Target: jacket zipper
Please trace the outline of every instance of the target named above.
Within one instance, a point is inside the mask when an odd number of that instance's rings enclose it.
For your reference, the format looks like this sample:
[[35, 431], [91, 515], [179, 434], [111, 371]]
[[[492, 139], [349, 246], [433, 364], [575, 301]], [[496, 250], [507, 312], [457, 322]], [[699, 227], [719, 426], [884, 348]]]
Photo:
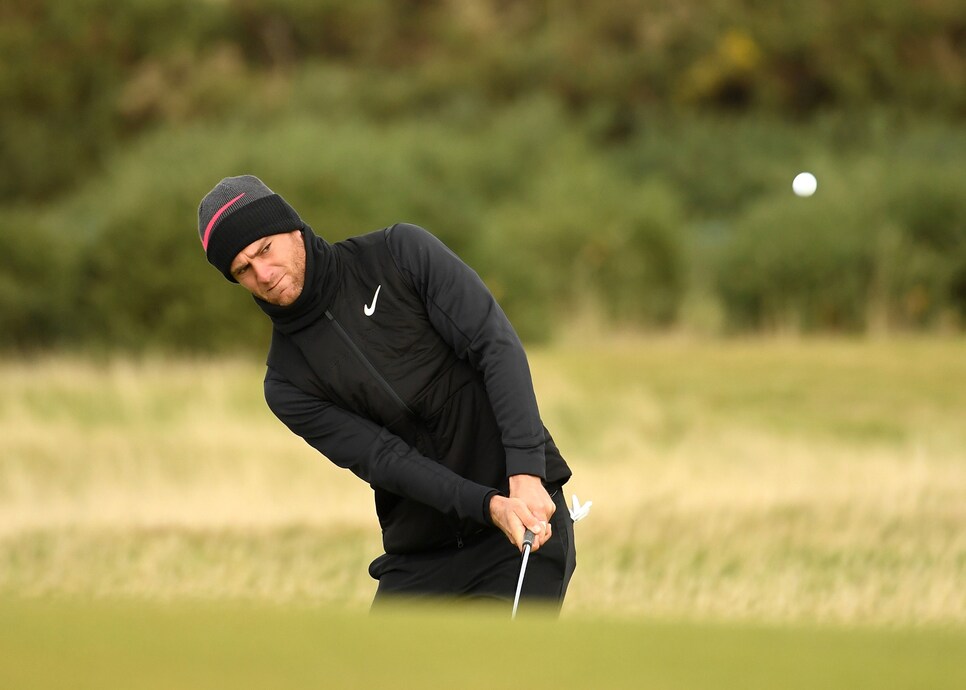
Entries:
[[417, 419], [415, 414], [396, 392], [380, 373], [357, 345], [345, 329], [334, 317], [327, 309], [325, 315], [333, 325], [337, 332], [367, 369], [371, 375], [390, 396], [394, 401], [406, 414], [412, 421]]
[[[426, 432], [415, 413], [398, 394], [395, 390], [376, 368], [357, 344], [330, 311], [326, 310], [324, 315], [330, 321], [342, 340], [346, 343], [370, 374], [414, 424], [422, 431], [434, 454], [437, 454], [431, 436]], [[462, 534], [457, 528], [456, 533], [457, 548], [463, 548]]]

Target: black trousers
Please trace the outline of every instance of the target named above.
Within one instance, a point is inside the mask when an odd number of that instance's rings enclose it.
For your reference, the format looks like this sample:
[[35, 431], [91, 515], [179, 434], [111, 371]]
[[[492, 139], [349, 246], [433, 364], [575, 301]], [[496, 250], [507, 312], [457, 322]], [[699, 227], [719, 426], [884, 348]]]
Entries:
[[[465, 541], [462, 547], [455, 546], [419, 554], [384, 554], [370, 563], [369, 572], [379, 583], [373, 606], [405, 598], [422, 597], [453, 598], [468, 600], [506, 602], [509, 608], [515, 594], [522, 558], [521, 554], [498, 528], [490, 527]], [[576, 565], [573, 524], [561, 488], [551, 493], [557, 508], [551, 520], [553, 533], [549, 541], [529, 557], [519, 608], [521, 615], [527, 608], [544, 610], [561, 606]]]

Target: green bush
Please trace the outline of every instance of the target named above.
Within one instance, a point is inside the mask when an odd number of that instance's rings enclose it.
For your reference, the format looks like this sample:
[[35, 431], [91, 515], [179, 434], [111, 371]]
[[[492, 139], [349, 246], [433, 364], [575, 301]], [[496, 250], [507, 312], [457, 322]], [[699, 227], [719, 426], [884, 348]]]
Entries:
[[[525, 339], [550, 338], [585, 309], [613, 324], [650, 328], [678, 325], [683, 302], [698, 289], [721, 301], [727, 326], [737, 329], [794, 328], [805, 330], [950, 327], [962, 322], [966, 304], [966, 211], [962, 167], [966, 141], [947, 125], [869, 126], [840, 145], [844, 126], [819, 123], [800, 128], [773, 122], [690, 119], [671, 124], [651, 120], [652, 132], [619, 152], [597, 148], [551, 98], [537, 97], [490, 114], [469, 108], [440, 119], [363, 120], [337, 108], [324, 117], [312, 111], [314, 99], [339, 98], [339, 73], [320, 70], [291, 114], [161, 129], [110, 160], [109, 169], [76, 192], [49, 206], [0, 207], [0, 222], [13, 239], [4, 260], [0, 348], [55, 346], [203, 351], [263, 350], [268, 331], [265, 319], [241, 288], [228, 284], [205, 262], [197, 236], [196, 206], [201, 197], [224, 176], [254, 172], [290, 201], [319, 234], [333, 241], [403, 221], [420, 223], [439, 236], [484, 277]], [[810, 200], [793, 197], [790, 178], [803, 166], [819, 175], [819, 191]]]
[[[944, 72], [933, 65], [959, 15], [939, 2], [918, 19], [891, 1], [872, 13], [878, 23], [857, 57], [834, 51], [842, 68], [811, 59], [816, 50], [847, 31], [872, 5], [864, 0], [844, 14], [786, 27], [779, 19], [802, 18], [808, 10], [781, 3], [760, 13], [735, 0], [714, 4], [704, 22], [690, 22], [686, 11], [652, 2], [607, 2], [575, 11], [558, 6], [440, 3], [323, 2], [131, 3], [120, 6], [101, 0], [29, 3], [18, 0], [0, 10], [0, 96], [0, 154], [0, 224], [12, 247], [3, 259], [0, 347], [54, 346], [213, 350], [262, 348], [267, 332], [263, 314], [205, 264], [195, 234], [197, 201], [222, 177], [251, 171], [288, 199], [318, 232], [332, 241], [402, 221], [420, 223], [438, 235], [482, 274], [527, 339], [550, 337], [584, 309], [613, 323], [647, 328], [677, 325], [697, 290], [735, 328], [791, 327], [804, 329], [947, 328], [966, 319], [964, 208], [966, 141], [958, 121], [923, 115], [931, 108], [954, 113], [962, 90], [936, 95], [958, 63], [953, 55]], [[865, 66], [895, 64], [882, 42], [897, 36], [899, 52], [932, 40], [935, 48], [917, 64], [923, 80], [874, 70], [876, 89], [863, 82]], [[806, 201], [790, 196], [791, 177], [804, 168], [819, 174], [819, 193]], [[788, 86], [827, 89], [825, 105], [801, 105]], [[888, 105], [915, 85], [922, 88], [900, 108]], [[763, 39], [773, 22], [784, 32]]]
[[530, 340], [550, 338], [582, 308], [602, 313], [610, 323], [650, 327], [673, 324], [686, 286], [686, 264], [683, 217], [675, 193], [666, 187], [649, 179], [637, 184], [618, 176], [600, 159], [580, 150], [556, 153], [534, 180], [528, 181], [529, 191], [511, 203], [496, 207], [487, 217], [487, 231], [482, 239], [484, 276], [523, 335]]
[[891, 260], [892, 278], [887, 284], [890, 318], [902, 326], [929, 325], [945, 317], [966, 318], [966, 195], [964, 189], [966, 178], [960, 163], [944, 164], [927, 161], [920, 166], [904, 166], [891, 172], [885, 188], [885, 212], [901, 230], [901, 238]]
[[[148, 139], [125, 155], [112, 160], [109, 172], [40, 215], [52, 241], [72, 258], [60, 279], [68, 282], [72, 330], [53, 339], [53, 344], [82, 349], [188, 351], [252, 350], [252, 339], [265, 338], [264, 328], [252, 312], [257, 310], [239, 287], [233, 291], [205, 261], [197, 234], [198, 189], [209, 183], [192, 152], [201, 152], [206, 133], [197, 131], [179, 141], [164, 135]], [[51, 300], [55, 309], [64, 300]]]
[[817, 166], [819, 189], [813, 198], [797, 199], [786, 190], [768, 195], [736, 220], [732, 237], [718, 264], [718, 287], [732, 323], [738, 327], [854, 330], [935, 327], [953, 323], [964, 314], [963, 278], [966, 273], [966, 202], [961, 192], [966, 181], [961, 166], [918, 155], [898, 155], [884, 155]]
[[0, 11], [0, 94], [4, 106], [0, 111], [0, 199], [49, 198], [62, 194], [82, 177], [96, 171], [127, 129], [117, 102], [125, 84], [136, 67], [156, 55], [201, 48], [219, 28], [212, 15], [212, 4], [181, 0], [140, 0], [118, 4], [109, 0], [11, 0]]
[[760, 203], [738, 222], [735, 233], [718, 267], [718, 287], [732, 324], [738, 327], [817, 330], [823, 328], [857, 330], [863, 327], [873, 270], [873, 221], [865, 211], [841, 199], [832, 199], [826, 194], [815, 199], [771, 199]]
[[[71, 283], [70, 311], [78, 316], [71, 336], [79, 347], [211, 351], [263, 348], [268, 329], [264, 317], [240, 288], [228, 284], [205, 261], [197, 235], [197, 203], [222, 177], [253, 172], [286, 198], [318, 233], [331, 242], [407, 220], [428, 227], [485, 277], [526, 337], [549, 337], [579, 305], [597, 308], [613, 321], [635, 325], [659, 325], [671, 323], [684, 290], [683, 214], [674, 191], [651, 179], [632, 184], [592, 150], [550, 100], [534, 99], [486, 120], [468, 118], [457, 126], [408, 119], [389, 125], [308, 116], [299, 112], [267, 124], [219, 127], [204, 125], [160, 131], [111, 161], [110, 171], [42, 215], [45, 226], [66, 233], [62, 245], [72, 258], [63, 278]], [[31, 271], [31, 256], [17, 258], [17, 272]], [[23, 306], [15, 330], [21, 332], [31, 311]]]
[[27, 351], [39, 347], [48, 347], [52, 345], [72, 345], [71, 339], [76, 333], [75, 287], [71, 279], [76, 273], [74, 266], [76, 255], [60, 233], [46, 224], [35, 209], [0, 209], [0, 225], [3, 229], [3, 248], [0, 275], [0, 349]]
[[964, 57], [958, 48], [966, 21], [961, 1], [939, 0], [927, 3], [881, 0], [751, 3], [744, 0], [657, 2], [653, 0], [603, 0], [594, 3], [390, 2], [383, 0], [226, 0], [220, 3], [185, 0], [7, 0], [0, 11], [0, 185], [0, 200], [55, 198], [97, 169], [116, 146], [151, 128], [185, 122], [222, 121], [263, 109], [284, 111], [298, 96], [293, 93], [305, 66], [320, 62], [349, 71], [355, 93], [347, 96], [356, 116], [389, 118], [420, 113], [432, 116], [455, 105], [497, 110], [541, 91], [592, 126], [603, 141], [626, 141], [648, 125], [640, 113], [669, 106], [702, 112], [802, 118], [834, 109], [853, 111], [883, 106], [959, 118], [966, 103], [962, 81]]
[[790, 171], [795, 171], [812, 157], [815, 146], [824, 147], [826, 138], [816, 125], [801, 125], [766, 117], [715, 116], [695, 114], [675, 114], [659, 110], [643, 114], [639, 133], [629, 142], [612, 147], [614, 161], [628, 177], [659, 177], [679, 191], [691, 217], [713, 219], [729, 217], [773, 190], [790, 184]]

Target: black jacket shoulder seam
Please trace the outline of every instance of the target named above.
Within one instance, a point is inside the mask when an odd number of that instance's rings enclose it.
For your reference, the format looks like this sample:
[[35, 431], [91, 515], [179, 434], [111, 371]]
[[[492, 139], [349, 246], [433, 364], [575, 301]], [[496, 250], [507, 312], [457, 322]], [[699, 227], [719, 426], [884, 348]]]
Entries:
[[385, 246], [393, 265], [398, 274], [407, 282], [410, 289], [417, 292], [413, 275], [407, 270], [400, 265], [390, 243], [390, 236], [393, 230], [401, 224], [395, 223], [384, 231]]
[[[404, 267], [400, 266], [389, 244], [389, 234], [400, 224], [397, 223], [386, 230], [386, 244], [388, 252], [396, 269], [410, 283], [410, 288], [417, 292], [415, 285], [415, 277], [413, 273]], [[468, 343], [472, 343], [473, 339], [465, 332], [446, 310], [442, 308], [436, 300], [429, 296], [429, 300], [432, 304], [447, 320], [454, 328]]]

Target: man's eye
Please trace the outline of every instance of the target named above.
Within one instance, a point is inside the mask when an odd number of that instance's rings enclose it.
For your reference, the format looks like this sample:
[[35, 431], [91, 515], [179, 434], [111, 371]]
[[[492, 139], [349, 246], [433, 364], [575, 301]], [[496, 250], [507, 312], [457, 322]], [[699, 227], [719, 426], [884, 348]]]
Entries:
[[248, 269], [248, 265], [244, 265], [246, 266], [241, 267], [235, 271], [235, 276], [237, 276], [241, 275], [247, 271]]
[[266, 254], [269, 250], [271, 246], [271, 243], [267, 243], [263, 248], [261, 253], [264, 254]]

